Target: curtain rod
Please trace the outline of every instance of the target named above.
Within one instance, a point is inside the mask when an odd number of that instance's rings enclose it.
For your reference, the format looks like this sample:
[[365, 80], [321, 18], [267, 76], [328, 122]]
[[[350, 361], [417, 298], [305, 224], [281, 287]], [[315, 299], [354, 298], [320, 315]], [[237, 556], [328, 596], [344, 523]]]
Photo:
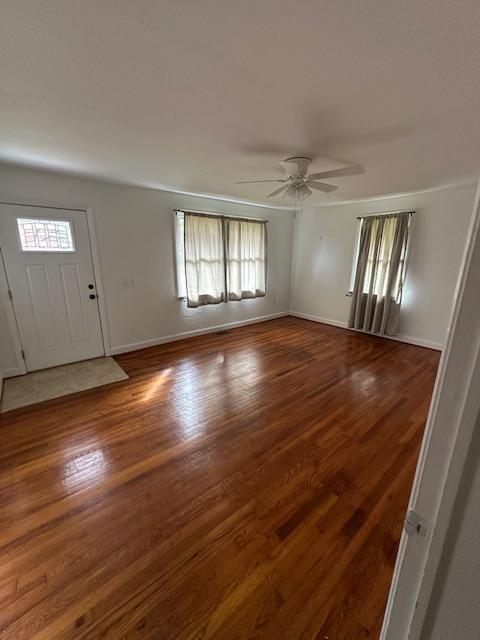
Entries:
[[410, 215], [416, 214], [416, 210], [405, 211], [401, 210], [399, 211], [395, 211], [381, 212], [373, 214], [369, 214], [362, 216], [357, 216], [357, 220], [362, 220], [360, 219], [379, 217], [395, 215], [403, 213]]
[[201, 216], [210, 217], [224, 218], [243, 221], [257, 222], [268, 223], [267, 219], [247, 217], [228, 215], [212, 212], [192, 210], [193, 209], [174, 209], [174, 214], [181, 213], [190, 213]]

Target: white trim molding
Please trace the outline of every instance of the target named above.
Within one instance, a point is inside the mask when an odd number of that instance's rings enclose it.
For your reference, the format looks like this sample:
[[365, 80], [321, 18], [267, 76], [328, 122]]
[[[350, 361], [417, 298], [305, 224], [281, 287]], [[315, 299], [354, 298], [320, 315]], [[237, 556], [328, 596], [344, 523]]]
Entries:
[[316, 322], [334, 326], [364, 334], [387, 339], [406, 343], [436, 350], [442, 351], [443, 345], [439, 343], [413, 337], [400, 335], [390, 336], [391, 335], [378, 336], [347, 327], [347, 322], [334, 320], [290, 310], [290, 315], [296, 317], [302, 318]]
[[[177, 189], [155, 183], [139, 181], [134, 181], [116, 180], [106, 177], [96, 176], [85, 173], [75, 172], [62, 172], [60, 175], [59, 171], [53, 168], [34, 166], [32, 165], [28, 166], [24, 165], [20, 167], [14, 164], [0, 161], [0, 165], [6, 165], [12, 169], [21, 169], [29, 171], [36, 171], [53, 174], [57, 176], [62, 175], [73, 179], [88, 180], [116, 186], [125, 187], [137, 188], [176, 194], [183, 196], [212, 200], [234, 204], [261, 208], [289, 213], [293, 213], [295, 209], [294, 201], [291, 205], [281, 205], [242, 199], [219, 194], [203, 193]], [[4, 196], [4, 203], [15, 204], [19, 200], [30, 200], [30, 204], [36, 202], [35, 199], [11, 196]], [[73, 208], [84, 210], [90, 206], [85, 204], [80, 205], [76, 204]], [[59, 206], [52, 203], [52, 207]], [[58, 208], [70, 208], [67, 206]]]
[[289, 314], [292, 316], [316, 322], [347, 329], [347, 322], [341, 321], [320, 317], [315, 315], [307, 314], [293, 310], [290, 310]]
[[100, 323], [105, 357], [111, 355], [111, 349], [109, 325], [102, 277], [96, 232], [94, 212], [92, 207], [86, 207], [87, 225], [89, 236], [92, 260], [97, 296], [97, 300], [100, 318]]
[[330, 200], [323, 199], [323, 201], [314, 203], [308, 206], [304, 207], [305, 212], [318, 208], [337, 206], [344, 206], [374, 202], [385, 200], [412, 197], [427, 193], [432, 193], [444, 190], [467, 187], [469, 186], [474, 187], [477, 183], [476, 178], [468, 179], [455, 181], [445, 184], [417, 190], [413, 191], [406, 191], [351, 199], [345, 200], [337, 200], [334, 195]]
[[24, 375], [26, 372], [26, 370], [20, 366], [16, 367], [11, 367], [4, 369], [0, 371], [0, 377], [4, 380], [8, 378]]
[[244, 320], [226, 323], [219, 325], [196, 329], [195, 330], [168, 335], [128, 344], [111, 347], [111, 355], [116, 355], [150, 347], [176, 341], [187, 339], [193, 337], [221, 331], [226, 331], [230, 329], [266, 321], [290, 315], [289, 311], [278, 312], [278, 313], [260, 316]]
[[[16, 366], [2, 371], [1, 375], [3, 379], [18, 375], [22, 375], [26, 373], [25, 362], [22, 355], [22, 347], [18, 331], [18, 328], [13, 303], [8, 294], [9, 290], [9, 285], [1, 247], [0, 245], [0, 297], [5, 311], [10, 338], [16, 362]], [[2, 239], [0, 237], [0, 244]]]

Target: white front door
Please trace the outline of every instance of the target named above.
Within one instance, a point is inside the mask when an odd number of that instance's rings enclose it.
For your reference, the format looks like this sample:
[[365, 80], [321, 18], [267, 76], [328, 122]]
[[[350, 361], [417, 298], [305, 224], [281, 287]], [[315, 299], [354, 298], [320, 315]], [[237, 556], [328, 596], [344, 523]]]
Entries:
[[104, 355], [104, 351], [86, 212], [19, 205], [0, 205], [0, 242], [27, 370], [31, 371], [97, 357]]

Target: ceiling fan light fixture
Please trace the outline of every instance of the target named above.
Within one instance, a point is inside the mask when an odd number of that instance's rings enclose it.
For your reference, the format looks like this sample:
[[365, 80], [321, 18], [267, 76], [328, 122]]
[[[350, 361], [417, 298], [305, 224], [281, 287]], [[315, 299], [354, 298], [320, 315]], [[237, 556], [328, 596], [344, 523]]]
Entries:
[[297, 196], [297, 189], [296, 187], [293, 183], [288, 186], [283, 195], [283, 197], [289, 197], [295, 199]]
[[304, 183], [303, 183], [297, 187], [297, 189], [299, 196], [303, 199], [310, 196], [312, 193], [311, 189]]

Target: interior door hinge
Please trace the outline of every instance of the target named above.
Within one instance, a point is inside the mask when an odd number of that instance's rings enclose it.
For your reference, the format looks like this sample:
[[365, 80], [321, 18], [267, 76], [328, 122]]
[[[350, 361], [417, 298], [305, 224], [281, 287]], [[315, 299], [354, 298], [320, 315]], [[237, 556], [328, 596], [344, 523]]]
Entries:
[[426, 537], [428, 529], [427, 527], [427, 523], [423, 517], [417, 512], [413, 510], [409, 510], [406, 514], [404, 522], [404, 526], [405, 532], [409, 535], [421, 535], [422, 537]]
[[23, 349], [21, 351], [21, 355], [24, 361], [25, 361], [25, 353]]
[[13, 297], [12, 292], [9, 288], [8, 291], [8, 295], [11, 301], [13, 301]]

